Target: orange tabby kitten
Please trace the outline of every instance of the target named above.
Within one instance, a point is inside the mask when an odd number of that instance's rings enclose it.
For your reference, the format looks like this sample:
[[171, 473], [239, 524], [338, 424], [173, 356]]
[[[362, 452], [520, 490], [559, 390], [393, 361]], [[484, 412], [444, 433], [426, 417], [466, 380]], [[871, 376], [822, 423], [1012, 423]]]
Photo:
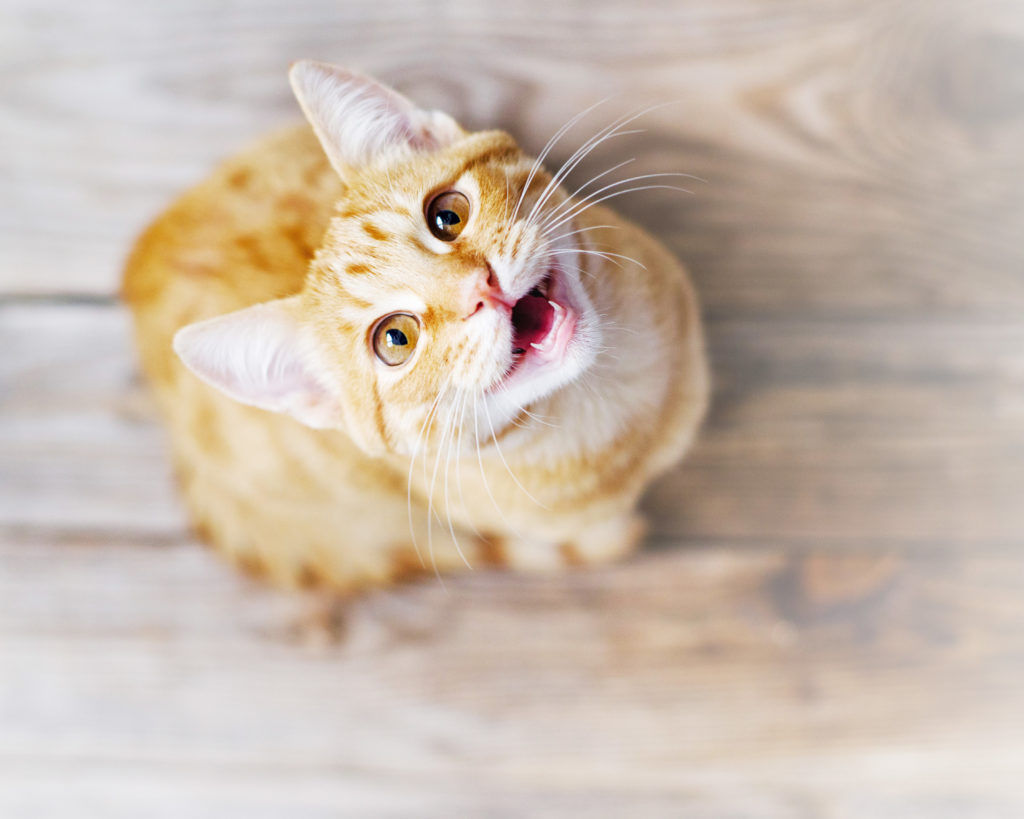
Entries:
[[315, 582], [350, 590], [421, 572], [494, 564], [533, 569], [608, 561], [632, 550], [644, 530], [634, 508], [645, 485], [683, 456], [706, 406], [708, 382], [697, 303], [683, 268], [655, 239], [596, 203], [624, 187], [598, 183], [571, 196], [560, 186], [563, 177], [614, 125], [589, 143], [554, 178], [520, 150], [510, 135], [495, 131], [468, 133], [443, 113], [424, 111], [366, 76], [308, 60], [292, 66], [291, 84], [311, 125], [274, 136], [221, 166], [213, 176], [178, 200], [139, 240], [125, 273], [124, 294], [133, 309], [141, 358], [170, 428], [174, 459], [193, 521], [202, 535], [239, 564], [287, 585]]

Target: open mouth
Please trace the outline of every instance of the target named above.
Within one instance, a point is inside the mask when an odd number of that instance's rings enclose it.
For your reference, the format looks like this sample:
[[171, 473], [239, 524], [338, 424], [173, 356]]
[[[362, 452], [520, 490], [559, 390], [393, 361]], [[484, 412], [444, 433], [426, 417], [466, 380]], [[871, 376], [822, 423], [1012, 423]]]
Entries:
[[513, 326], [512, 355], [512, 366], [503, 380], [507, 382], [512, 375], [531, 364], [540, 365], [562, 359], [575, 331], [577, 320], [577, 314], [568, 301], [567, 294], [561, 285], [558, 268], [552, 267], [541, 281], [515, 303], [511, 316]]

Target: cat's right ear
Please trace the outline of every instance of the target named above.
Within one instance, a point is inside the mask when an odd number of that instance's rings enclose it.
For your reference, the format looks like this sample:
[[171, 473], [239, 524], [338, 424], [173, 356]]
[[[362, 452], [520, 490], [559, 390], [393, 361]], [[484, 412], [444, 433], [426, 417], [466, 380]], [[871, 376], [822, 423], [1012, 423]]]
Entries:
[[442, 112], [422, 110], [402, 95], [362, 74], [321, 62], [302, 60], [291, 65], [289, 78], [297, 99], [333, 166], [344, 179], [351, 168], [363, 166], [390, 152], [431, 151], [449, 145], [466, 135], [454, 120]]
[[290, 415], [312, 428], [339, 428], [342, 417], [340, 402], [325, 385], [331, 379], [318, 362], [300, 321], [296, 317], [298, 297], [289, 297], [248, 307], [228, 314], [190, 324], [180, 329], [174, 337], [173, 348], [184, 364], [201, 379], [241, 403]]

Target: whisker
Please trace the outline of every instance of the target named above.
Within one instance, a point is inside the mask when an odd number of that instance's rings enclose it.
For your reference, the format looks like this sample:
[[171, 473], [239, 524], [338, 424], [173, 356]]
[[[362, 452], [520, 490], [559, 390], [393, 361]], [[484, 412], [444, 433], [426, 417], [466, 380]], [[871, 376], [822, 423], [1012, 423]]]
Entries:
[[576, 167], [600, 145], [609, 140], [619, 136], [639, 133], [639, 130], [611, 131], [606, 127], [576, 150], [559, 168], [547, 184], [528, 215], [526, 220], [526, 224], [533, 224], [535, 216], [559, 186]]
[[487, 405], [485, 403], [484, 408], [486, 417], [491, 430], [492, 436], [491, 440], [494, 444], [497, 452], [501, 460], [513, 481], [524, 494], [537, 505], [543, 509], [547, 510], [549, 508], [536, 499], [521, 483], [509, 465], [500, 446]]
[[[620, 269], [625, 269], [623, 264], [616, 259], [608, 257], [607, 255], [599, 251], [577, 250], [567, 250], [562, 252], [568, 253], [573, 252], [585, 255], [591, 255], [598, 256]], [[579, 270], [592, 278], [597, 274], [591, 270], [587, 270], [581, 266]], [[557, 257], [561, 253], [557, 252], [553, 252], [549, 254], [545, 254], [545, 256], [553, 256]]]
[[623, 228], [618, 225], [603, 224], [584, 227], [576, 229], [551, 237], [546, 237], [546, 245], [551, 246], [563, 239], [590, 231], [600, 229], [607, 229], [620, 230]]
[[[451, 378], [450, 374], [436, 396], [421, 426], [414, 446], [407, 478], [407, 508], [410, 533], [414, 548], [421, 565], [425, 569], [426, 565], [418, 545], [413, 517], [412, 494], [412, 479], [416, 461], [428, 422], [432, 423], [432, 418]], [[431, 525], [428, 516], [428, 527]]]
[[555, 224], [555, 228], [565, 222], [576, 218], [586, 211], [600, 203], [624, 194], [629, 193], [647, 190], [662, 189], [677, 191], [691, 195], [693, 191], [679, 186], [665, 185], [645, 185], [612, 192], [592, 201], [590, 199], [584, 200], [583, 206], [563, 217], [560, 221]]
[[610, 125], [606, 126], [577, 149], [562, 165], [549, 182], [527, 217], [526, 224], [532, 224], [534, 217], [538, 210], [557, 188], [560, 183], [591, 153], [600, 145], [609, 140], [617, 137], [642, 132], [638, 129], [618, 130], [623, 126], [641, 116], [643, 112], [639, 112], [631, 117], [621, 117]]
[[545, 418], [524, 408], [520, 411], [536, 422], [554, 429], [561, 429], [560, 425], [556, 424]]
[[550, 251], [542, 254], [544, 257], [551, 256], [557, 256], [563, 254], [581, 254], [598, 256], [620, 267], [623, 267], [615, 260], [622, 260], [630, 262], [647, 271], [647, 266], [632, 257], [607, 251], [602, 251], [578, 248], [574, 249], [566, 249]]
[[451, 505], [449, 493], [449, 481], [453, 451], [458, 464], [458, 448], [455, 435], [458, 431], [458, 444], [461, 444], [461, 430], [457, 426], [458, 420], [456, 416], [457, 409], [463, 405], [464, 397], [460, 393], [457, 397], [457, 402], [453, 407], [451, 415], [453, 423], [452, 428], [452, 435], [449, 440], [449, 445], [445, 461], [444, 493], [446, 518], [448, 518], [449, 530], [456, 552], [468, 569], [473, 570], [472, 566], [462, 551], [455, 530], [451, 509]]
[[[456, 482], [459, 495], [459, 501], [462, 509], [466, 511], [467, 507], [465, 499], [462, 477], [463, 454], [461, 445], [462, 441], [461, 436], [465, 431], [465, 414], [468, 403], [473, 400], [471, 394], [467, 392], [464, 395], [460, 411], [459, 426], [460, 431], [459, 448], [458, 456], [456, 460]], [[479, 538], [481, 534], [471, 519], [467, 518], [467, 522], [469, 526]]]
[[639, 331], [625, 326], [619, 323], [607, 319], [607, 314], [598, 314], [598, 317], [602, 319], [602, 326], [608, 329], [635, 335], [639, 335]]
[[[441, 517], [440, 513], [434, 509], [434, 489], [442, 457], [446, 452], [447, 443], [451, 429], [451, 408], [449, 408], [442, 430], [442, 437], [439, 443], [428, 491], [428, 552], [436, 576], [440, 581], [440, 573], [434, 553], [433, 546], [432, 527], [431, 523], [435, 514], [439, 523], [443, 525], [445, 521]], [[450, 517], [445, 509], [446, 516], [450, 522]]]
[[478, 402], [473, 402], [474, 418], [474, 439], [476, 444], [477, 460], [485, 491], [492, 504], [508, 530], [512, 532], [516, 537], [522, 539], [522, 535], [514, 525], [509, 521], [500, 505], [496, 500], [490, 487], [483, 461], [480, 440], [478, 424]]
[[[596, 190], [579, 200], [570, 199], [565, 201], [573, 203], [565, 210], [561, 210], [567, 203], [563, 203], [558, 208], [554, 209], [542, 226], [543, 231], [552, 230], [583, 212], [582, 206], [586, 204], [606, 191], [619, 187], [648, 179], [674, 177], [681, 177], [691, 179], [696, 179], [692, 174], [673, 172], [663, 172], [637, 175], [614, 181]], [[686, 193], [693, 193], [687, 189]]]
[[621, 356], [614, 355], [610, 352], [613, 348], [605, 346], [601, 346], [594, 349], [595, 356], [601, 356], [605, 358], [609, 358], [617, 362], [622, 361]]
[[618, 136], [642, 132], [642, 129], [626, 130], [621, 129], [643, 116], [672, 103], [660, 103], [622, 116], [612, 123], [602, 129], [582, 146], [565, 162], [546, 187], [544, 192], [532, 210], [527, 220], [527, 225], [531, 223], [539, 205], [548, 198], [560, 182], [588, 155], [600, 145], [609, 140]]
[[549, 152], [563, 135], [591, 111], [609, 99], [607, 97], [593, 104], [573, 117], [567, 122], [550, 138], [542, 151], [535, 160], [520, 195], [510, 221], [514, 222], [531, 183]]
[[[430, 550], [430, 544], [434, 526], [432, 503], [433, 505], [433, 486], [427, 483], [427, 463], [426, 450], [430, 445], [430, 433], [440, 411], [442, 400], [447, 394], [452, 383], [453, 376], [449, 375], [444, 381], [431, 406], [426, 426], [426, 436], [424, 440], [423, 479], [424, 486], [427, 490], [427, 534], [428, 554]], [[420, 551], [419, 546], [415, 544], [416, 537], [415, 530], [413, 536], [417, 554], [418, 556]], [[410, 464], [410, 475], [412, 475], [413, 464]], [[426, 562], [422, 565], [426, 569]]]
[[[560, 203], [541, 220], [539, 224], [542, 234], [544, 231], [544, 225], [551, 221], [552, 214], [557, 214], [568, 202], [572, 202], [583, 190], [600, 179], [610, 174], [635, 161], [635, 156], [622, 162], [598, 174], [585, 182], [574, 190], [564, 202]], [[637, 131], [631, 130], [608, 136], [608, 137], [636, 133]]]

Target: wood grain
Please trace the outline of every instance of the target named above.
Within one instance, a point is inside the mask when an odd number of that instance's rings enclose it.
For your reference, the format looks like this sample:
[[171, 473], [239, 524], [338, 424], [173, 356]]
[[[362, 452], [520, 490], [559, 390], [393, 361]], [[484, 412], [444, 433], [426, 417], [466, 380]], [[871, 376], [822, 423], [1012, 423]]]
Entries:
[[[1024, 814], [1024, 505], [1024, 8], [1018, 0], [654, 0], [641, 4], [590, 2], [261, 2], [5, 0], [0, 13], [0, 817], [687, 817], [691, 819], [1016, 819]], [[150, 403], [138, 380], [124, 312], [113, 301], [121, 262], [134, 235], [169, 199], [251, 138], [299, 116], [284, 79], [288, 61], [311, 56], [360, 66], [473, 127], [504, 126], [535, 152], [573, 113], [611, 97], [552, 154], [559, 162], [601, 125], [633, 109], [670, 102], [640, 118], [645, 131], [603, 146], [579, 168], [578, 181], [632, 156], [631, 172], [688, 171], [692, 194], [650, 191], [619, 200], [619, 208], [663, 238], [692, 267], [705, 307], [716, 384], [711, 416], [693, 456], [647, 495], [652, 541], [638, 560], [610, 569], [541, 579], [483, 573], [372, 594], [349, 603], [276, 593], [241, 578], [189, 538]]]
[[[214, 805], [232, 815], [284, 815], [291, 803], [314, 816], [357, 804], [349, 815], [619, 815], [797, 816], [956, 815], [929, 808], [969, 796], [985, 816], [1009, 816], [1024, 805], [1017, 788], [1024, 747], [1011, 715], [1024, 707], [1019, 681], [1023, 577], [1016, 556], [945, 557], [793, 555], [765, 544], [759, 550], [701, 549], [652, 555], [626, 566], [547, 580], [484, 574], [372, 595], [349, 605], [324, 609], [317, 601], [258, 590], [190, 544], [167, 544], [156, 561], [142, 542], [64, 544], [8, 539], [0, 547], [1, 647], [10, 669], [0, 681], [0, 766], [31, 776], [0, 794], [55, 804], [33, 781], [45, 769], [70, 782], [70, 791], [123, 815], [157, 797], [168, 816]], [[42, 581], [52, 590], [51, 606], [27, 592]]]

